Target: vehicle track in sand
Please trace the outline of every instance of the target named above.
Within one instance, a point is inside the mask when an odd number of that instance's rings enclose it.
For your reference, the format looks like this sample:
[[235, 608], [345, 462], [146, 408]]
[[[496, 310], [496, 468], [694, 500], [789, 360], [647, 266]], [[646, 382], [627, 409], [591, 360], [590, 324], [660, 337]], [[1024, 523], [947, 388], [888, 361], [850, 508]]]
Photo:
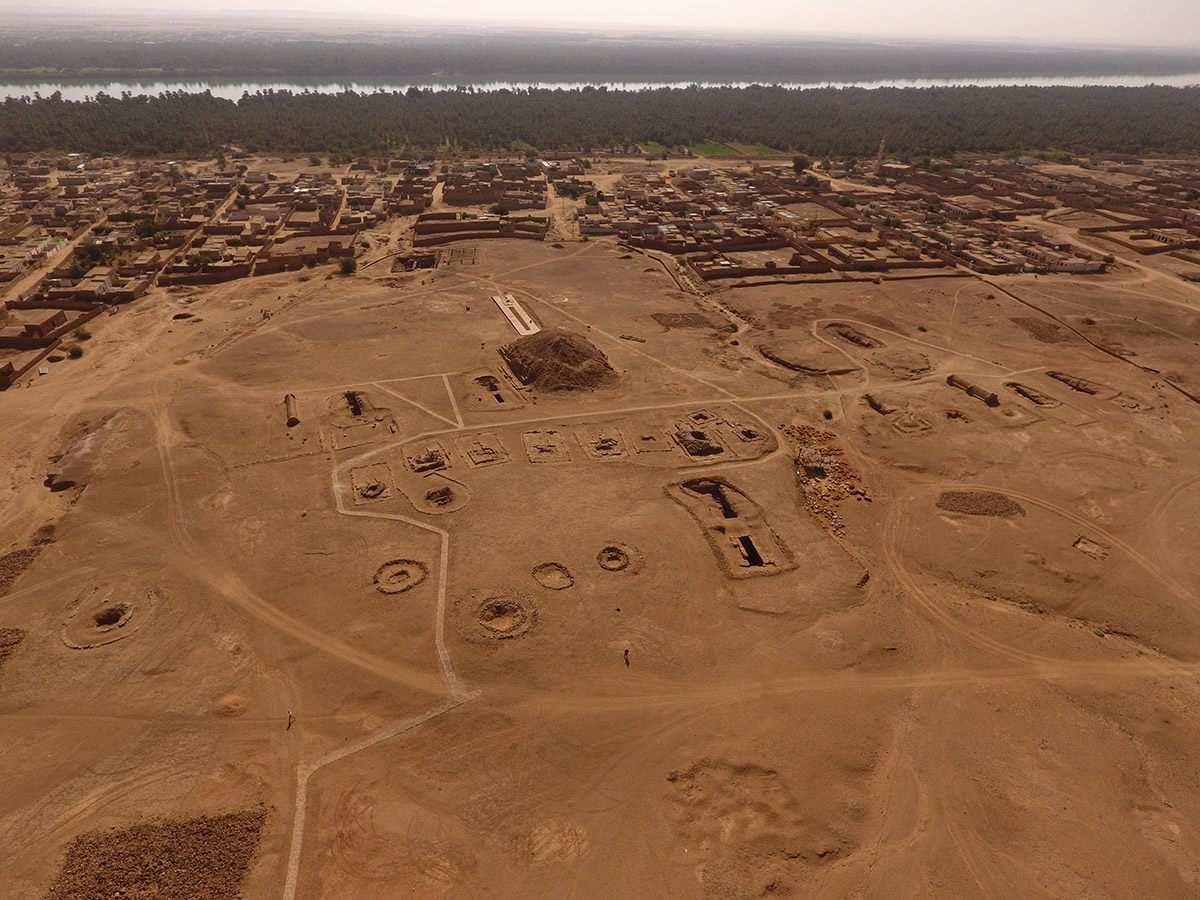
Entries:
[[[910, 491], [894, 501], [885, 521], [882, 543], [883, 556], [890, 572], [908, 598], [929, 617], [970, 643], [1012, 663], [1030, 667], [1044, 680], [1066, 675], [1074, 668], [1076, 676], [1086, 669], [1058, 657], [1026, 651], [996, 639], [966, 624], [922, 588], [902, 560], [898, 548], [907, 531], [907, 511], [918, 495], [930, 489], [984, 490], [1002, 494], [1061, 516], [1097, 534], [1125, 553], [1168, 589], [1179, 592], [1181, 599], [1195, 599], [1171, 578], [1125, 542], [1070, 511], [1029, 494], [997, 486], [950, 481], [932, 483]], [[1200, 665], [1184, 663], [1146, 648], [1134, 665], [1116, 667], [1127, 670], [1139, 669], [1152, 677], [1186, 676], [1194, 679], [1200, 676]], [[1098, 677], [1105, 672], [1103, 668], [1093, 670]]]
[[182, 568], [199, 583], [207, 585], [234, 605], [272, 628], [320, 651], [392, 682], [428, 692], [439, 692], [441, 682], [428, 672], [381, 658], [333, 638], [324, 632], [291, 616], [254, 591], [215, 556], [193, 538], [184, 516], [185, 505], [180, 501], [180, 487], [173, 460], [171, 434], [164, 409], [155, 415], [156, 440], [167, 493], [168, 526], [175, 541], [184, 551]]
[[[941, 629], [987, 651], [1001, 666], [888, 675], [862, 673], [840, 676], [827, 673], [803, 673], [755, 685], [756, 696], [786, 696], [801, 692], [834, 689], [950, 692], [990, 680], [1055, 680], [1092, 682], [1133, 677], [1153, 678], [1180, 672], [1151, 658], [1076, 663], [1022, 650], [977, 632], [925, 593], [906, 568], [896, 545], [907, 525], [905, 504], [898, 501], [888, 517], [884, 557], [899, 586]], [[340, 477], [356, 464], [420, 438], [468, 431], [449, 380], [450, 373], [434, 373], [423, 377], [441, 377], [454, 414], [453, 420], [412, 402], [399, 390], [386, 390], [383, 381], [371, 383], [445, 423], [448, 427], [401, 438], [334, 466], [330, 474], [330, 485], [339, 514], [386, 519], [437, 534], [440, 542], [435, 642], [441, 676], [422, 684], [447, 696], [443, 702], [419, 714], [387, 726], [358, 741], [296, 766], [296, 790], [283, 898], [293, 900], [299, 887], [304, 854], [309, 785], [324, 768], [393, 738], [400, 737], [480, 696], [463, 688], [445, 644], [445, 617], [451, 533], [413, 517], [349, 509]], [[549, 701], [552, 707], [564, 710], [603, 707], [641, 708], [648, 704], [675, 711], [657, 732], [662, 736], [678, 723], [745, 702], [745, 685], [734, 688], [713, 684], [617, 698], [598, 698], [567, 693]], [[712, 392], [700, 397], [666, 403], [630, 405], [608, 410], [506, 421], [505, 425], [586, 419], [678, 408], [705, 403], [732, 404], [758, 423], [764, 420], [741, 404], [795, 400], [823, 396], [845, 396], [846, 390], [785, 392], [743, 396], [660, 359], [592, 326], [591, 331]], [[323, 651], [381, 676], [406, 681], [391, 661], [350, 652], [278, 611], [236, 580], [220, 584], [223, 594], [266, 623]], [[165, 417], [155, 421], [163, 464], [173, 536], [202, 556], [188, 528], [172, 456], [172, 435]], [[994, 880], [962, 836], [950, 834], [957, 851], [984, 892]], [[1000, 364], [855, 320], [831, 319], [822, 321], [844, 321], [1002, 369]], [[528, 291], [515, 290], [585, 327], [587, 321]], [[778, 456], [784, 445], [780, 440], [779, 447], [765, 458], [743, 462], [753, 465]], [[996, 489], [1015, 498], [1027, 499], [1027, 495]], [[1060, 511], [1044, 501], [1026, 501]], [[1079, 517], [1090, 530], [1108, 536]], [[475, 278], [481, 282], [498, 286], [494, 280]]]
[[906, 512], [913, 499], [909, 496], [893, 500], [885, 522], [882, 540], [882, 555], [889, 572], [907, 598], [914, 603], [926, 616], [942, 626], [946, 632], [955, 634], [972, 644], [1010, 662], [1034, 665], [1053, 661], [1045, 657], [1018, 649], [988, 636], [965, 624], [946, 609], [945, 604], [934, 600], [917, 582], [902, 561], [897, 547], [906, 537], [908, 526]]
[[[994, 485], [966, 482], [951, 482], [938, 483], [937, 488], [948, 490], [972, 490], [998, 493], [1043, 509], [1097, 534], [1136, 562], [1165, 587], [1172, 591], [1180, 599], [1195, 602], [1200, 599], [1200, 593], [1185, 587], [1135, 548], [1108, 530], [1081, 515], [1066, 508], [1025, 492]], [[1190, 483], [1186, 483], [1181, 487], [1187, 487]]]
[[1178, 554], [1170, 550], [1163, 534], [1164, 520], [1169, 509], [1183, 493], [1200, 484], [1200, 476], [1193, 476], [1177, 483], [1167, 490], [1156, 502], [1147, 516], [1146, 522], [1155, 553], [1164, 566], [1178, 566]]
[[[284, 900], [294, 900], [298, 887], [307, 812], [307, 790], [310, 779], [322, 768], [398, 735], [406, 733], [480, 695], [479, 691], [466, 693], [461, 686], [445, 643], [445, 621], [450, 543], [450, 533], [444, 529], [403, 515], [348, 509], [339, 477], [367, 459], [403, 444], [428, 437], [468, 430], [465, 426], [446, 372], [441, 377], [458, 421], [458, 426], [406, 437], [358, 455], [334, 467], [330, 474], [330, 485], [338, 512], [345, 515], [390, 520], [438, 534], [441, 548], [438, 573], [438, 597], [435, 624], [435, 644], [445, 689], [450, 696], [444, 703], [420, 715], [388, 727], [348, 747], [329, 754], [310, 764], [298, 764], [293, 820], [283, 896]], [[742, 398], [687, 371], [668, 365], [650, 354], [642, 352], [647, 358], [719, 393], [718, 402], [729, 402], [775, 437], [776, 449], [755, 460], [734, 461], [728, 465], [756, 464], [775, 457], [783, 450], [784, 444], [772, 425], [741, 405]], [[524, 424], [566, 418], [587, 418], [692, 405], [699, 401], [692, 400], [604, 412], [593, 412], [566, 417], [561, 416], [541, 417], [507, 424]], [[428, 413], [428, 409], [393, 391], [387, 391], [398, 399]], [[586, 327], [586, 321], [560, 310]], [[545, 302], [527, 291], [518, 291], [540, 302]], [[430, 413], [442, 421], [453, 424], [443, 416]], [[617, 343], [617, 338], [602, 331], [603, 335]], [[476, 278], [497, 287], [496, 283]]]

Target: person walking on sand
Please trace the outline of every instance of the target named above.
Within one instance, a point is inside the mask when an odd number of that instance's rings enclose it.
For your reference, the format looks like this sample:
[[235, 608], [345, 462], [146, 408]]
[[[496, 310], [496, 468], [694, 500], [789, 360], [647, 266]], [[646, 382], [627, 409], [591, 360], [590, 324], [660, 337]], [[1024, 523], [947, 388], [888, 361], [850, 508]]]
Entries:
[[630, 652], [628, 648], [624, 648], [624, 663], [626, 667], [630, 667]]

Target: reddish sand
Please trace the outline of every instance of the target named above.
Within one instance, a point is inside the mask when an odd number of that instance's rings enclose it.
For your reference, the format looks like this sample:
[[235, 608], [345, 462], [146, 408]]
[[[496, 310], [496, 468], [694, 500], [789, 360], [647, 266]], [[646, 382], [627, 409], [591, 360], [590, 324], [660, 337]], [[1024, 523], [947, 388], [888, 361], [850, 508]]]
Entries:
[[[207, 846], [202, 817], [266, 813], [219, 852], [245, 868], [245, 897], [1190, 897], [1200, 892], [1200, 703], [1199, 406], [1165, 382], [1200, 385], [1200, 290], [1145, 263], [1100, 277], [941, 277], [684, 292], [659, 263], [607, 241], [481, 241], [476, 264], [394, 275], [382, 264], [339, 278], [331, 267], [194, 289], [158, 290], [98, 327], [86, 355], [1, 396], [0, 458], [7, 460], [0, 547], [0, 576], [0, 630], [0, 665], [0, 853], [4, 896], [110, 896], [121, 844], [101, 839], [113, 829], [166, 827], [189, 861]], [[617, 373], [595, 389], [546, 391], [520, 384], [497, 352], [516, 336], [489, 297], [510, 292], [541, 325], [586, 337]], [[158, 884], [172, 896], [228, 896], [188, 869]], [[953, 373], [998, 396], [995, 408], [946, 383]], [[49, 470], [68, 472], [75, 486], [53, 493], [43, 483]], [[1050, 370], [1102, 386], [1094, 395], [1073, 389]], [[1075, 334], [1136, 352], [1122, 361]], [[286, 425], [286, 393], [296, 395], [300, 424]]]

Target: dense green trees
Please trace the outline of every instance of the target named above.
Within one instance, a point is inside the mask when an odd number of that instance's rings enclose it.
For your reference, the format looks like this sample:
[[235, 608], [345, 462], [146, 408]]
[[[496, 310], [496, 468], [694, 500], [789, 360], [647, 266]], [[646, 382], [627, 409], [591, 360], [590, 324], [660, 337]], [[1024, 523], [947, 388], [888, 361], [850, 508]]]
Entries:
[[755, 86], [747, 88], [658, 89], [632, 92], [599, 89], [474, 92], [339, 93], [335, 94], [276, 92], [246, 94], [236, 103], [201, 93], [172, 92], [155, 97], [126, 95], [75, 102], [58, 97], [7, 100], [0, 105], [0, 153], [56, 150], [143, 155], [210, 156], [226, 145], [254, 152], [330, 153], [334, 159], [439, 149], [506, 149], [516, 145], [579, 150], [625, 147], [647, 140], [671, 147], [712, 140], [758, 143], [822, 158], [872, 156], [884, 134], [891, 153], [944, 156], [956, 150], [994, 152], [1030, 147], [1077, 152], [1200, 153], [1200, 89], [1163, 87], [855, 89], [794, 90]]
[[101, 244], [88, 240], [79, 244], [74, 250], [71, 258], [69, 267], [72, 277], [80, 278], [94, 267], [109, 265], [118, 254], [118, 250], [115, 246]]

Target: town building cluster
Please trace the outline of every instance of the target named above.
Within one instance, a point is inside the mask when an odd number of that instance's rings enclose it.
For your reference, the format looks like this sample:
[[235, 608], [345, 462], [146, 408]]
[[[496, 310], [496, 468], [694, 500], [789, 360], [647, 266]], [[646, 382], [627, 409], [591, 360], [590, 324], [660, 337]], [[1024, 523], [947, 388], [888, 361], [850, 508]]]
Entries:
[[1200, 178], [1191, 166], [1144, 170], [1144, 179], [1119, 187], [1108, 180], [1050, 175], [1016, 161], [978, 160], [965, 165], [917, 166], [881, 163], [868, 173], [837, 172], [837, 187], [821, 173], [786, 165], [759, 165], [745, 170], [696, 166], [660, 174], [630, 175], [619, 181], [611, 195], [583, 208], [578, 215], [579, 231], [586, 235], [614, 235], [632, 245], [679, 255], [702, 280], [814, 275], [831, 272], [876, 272], [965, 267], [984, 274], [1035, 273], [1101, 274], [1110, 260], [1053, 235], [1037, 223], [1050, 212], [1087, 212], [1090, 224], [1077, 228], [1078, 233], [1104, 239], [1141, 253], [1172, 252], [1185, 258], [1200, 246], [1200, 217], [1194, 205]]
[[807, 280], [959, 268], [991, 275], [1018, 273], [1101, 274], [1113, 259], [1096, 244], [1143, 255], [1169, 254], [1200, 269], [1200, 165], [1184, 162], [1145, 164], [1119, 159], [1091, 172], [1024, 159], [931, 160], [922, 165], [886, 161], [881, 154], [874, 164], [845, 169], [770, 162], [710, 166], [693, 159], [673, 170], [619, 163], [620, 178], [602, 177], [602, 163], [561, 153], [471, 162], [395, 159], [330, 166], [287, 166], [276, 172], [248, 156], [218, 165], [64, 155], [7, 161], [0, 173], [0, 389], [12, 384], [82, 331], [88, 320], [140, 297], [156, 285], [199, 285], [299, 269], [354, 255], [362, 234], [409, 217], [394, 269], [436, 266], [442, 244], [490, 238], [546, 239], [553, 225], [584, 240], [611, 236], [631, 246], [672, 255], [701, 282], [734, 283], [740, 279]]
[[506, 211], [545, 209], [547, 183], [542, 169], [533, 161], [502, 161], [500, 162], [450, 166], [443, 174], [444, 187], [443, 198], [448, 205], [498, 207]]
[[[400, 179], [358, 174], [304, 173], [283, 177], [237, 165], [210, 171], [171, 161], [124, 161], [114, 158], [89, 159], [73, 156], [38, 158], [0, 170], [0, 289], [6, 293], [0, 326], [0, 388], [11, 385], [74, 336], [87, 333], [83, 325], [100, 314], [137, 299], [154, 285], [205, 284], [299, 268], [354, 253], [356, 236], [367, 221], [380, 221], [413, 201], [405, 194], [395, 194]], [[431, 190], [418, 195], [419, 209], [427, 207]], [[358, 199], [365, 193], [372, 197], [370, 204]]]

